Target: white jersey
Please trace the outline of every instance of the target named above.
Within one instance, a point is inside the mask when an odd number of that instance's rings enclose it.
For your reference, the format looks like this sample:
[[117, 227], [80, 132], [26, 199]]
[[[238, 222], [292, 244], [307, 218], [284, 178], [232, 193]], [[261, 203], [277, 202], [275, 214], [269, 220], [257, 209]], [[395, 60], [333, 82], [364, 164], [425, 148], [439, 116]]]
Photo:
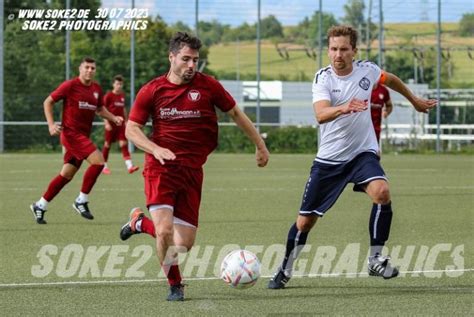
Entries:
[[338, 106], [346, 103], [355, 98], [369, 102], [369, 107], [366, 111], [340, 115], [334, 120], [326, 123], [320, 124], [320, 143], [316, 159], [316, 161], [332, 164], [340, 164], [349, 161], [362, 152], [372, 152], [377, 153], [379, 149], [371, 119], [370, 104], [371, 92], [374, 84], [379, 80], [381, 73], [381, 69], [373, 63], [368, 61], [353, 61], [353, 70], [349, 75], [341, 76], [336, 75], [331, 66], [321, 69], [316, 73], [312, 88], [313, 96], [313, 104], [318, 101], [325, 100], [330, 101], [332, 107]]

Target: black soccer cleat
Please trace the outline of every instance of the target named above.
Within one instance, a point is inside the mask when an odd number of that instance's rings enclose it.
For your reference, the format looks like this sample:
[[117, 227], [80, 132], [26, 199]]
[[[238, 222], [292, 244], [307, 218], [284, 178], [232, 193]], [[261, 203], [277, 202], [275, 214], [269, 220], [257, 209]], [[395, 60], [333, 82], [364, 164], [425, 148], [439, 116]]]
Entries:
[[44, 219], [44, 214], [46, 211], [36, 205], [36, 203], [34, 203], [30, 205], [30, 209], [35, 219], [38, 224], [47, 224], [47, 223]]
[[88, 207], [88, 202], [82, 203], [74, 202], [72, 206], [77, 213], [78, 213], [83, 217], [90, 220], [94, 219], [94, 218], [90, 211]]
[[127, 223], [122, 226], [120, 233], [120, 238], [123, 242], [124, 241], [130, 238], [132, 235], [141, 233], [137, 231], [136, 226], [137, 221], [141, 220], [144, 216], [144, 214], [142, 210], [138, 207], [131, 209], [129, 220]]
[[280, 267], [278, 270], [270, 281], [269, 280], [268, 287], [270, 289], [281, 289], [285, 288], [286, 283], [290, 280], [290, 277], [286, 276], [284, 272]]
[[379, 254], [374, 255], [376, 256], [369, 257], [368, 264], [368, 272], [369, 276], [379, 276], [385, 279], [389, 279], [398, 276], [399, 272], [397, 268], [391, 266], [389, 262], [390, 258], [389, 256], [382, 256]]
[[176, 285], [172, 285], [170, 286], [170, 290], [167, 299], [167, 301], [184, 301], [184, 284], [180, 284]]

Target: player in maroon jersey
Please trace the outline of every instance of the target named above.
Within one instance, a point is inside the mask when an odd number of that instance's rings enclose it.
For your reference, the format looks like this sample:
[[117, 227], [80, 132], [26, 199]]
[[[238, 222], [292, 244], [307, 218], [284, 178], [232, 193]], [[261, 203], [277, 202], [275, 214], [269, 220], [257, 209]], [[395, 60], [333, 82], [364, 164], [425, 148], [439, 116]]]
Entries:
[[[105, 174], [110, 174], [111, 172], [107, 164], [111, 144], [118, 140], [122, 155], [129, 174], [133, 173], [139, 169], [139, 167], [133, 165], [128, 147], [128, 143], [125, 134], [125, 125], [118, 126], [106, 119], [104, 119], [105, 130], [104, 143], [102, 151], [105, 161], [105, 165], [102, 172]], [[114, 77], [113, 84], [113, 90], [109, 92], [105, 95], [103, 104], [106, 109], [114, 115], [123, 117], [126, 122], [127, 118], [127, 115], [125, 107], [125, 94], [122, 89], [123, 85], [123, 78], [120, 74]]]
[[[79, 68], [79, 76], [64, 82], [46, 98], [43, 105], [49, 131], [52, 136], [60, 135], [61, 142], [65, 149], [64, 163], [59, 175], [52, 179], [46, 191], [41, 198], [30, 206], [32, 212], [38, 224], [46, 224], [44, 217], [48, 204], [74, 176], [82, 164], [83, 160], [87, 160], [90, 165], [84, 175], [81, 191], [73, 204], [73, 209], [86, 219], [94, 219], [88, 207], [88, 196], [104, 166], [104, 159], [101, 153], [92, 142], [89, 137], [91, 132], [93, 120], [96, 114], [118, 125], [122, 124], [124, 118], [111, 114], [102, 104], [103, 93], [100, 85], [93, 80], [96, 70], [96, 64], [94, 59], [87, 57], [81, 61]], [[54, 123], [53, 108], [55, 103], [63, 99], [63, 107], [62, 124]]]
[[382, 125], [382, 117], [386, 119], [393, 109], [393, 105], [390, 98], [390, 94], [387, 88], [381, 84], [375, 84], [371, 94], [371, 115], [374, 128], [377, 140], [380, 145], [380, 136]]
[[[194, 243], [197, 229], [203, 177], [202, 167], [210, 153], [216, 148], [218, 131], [216, 108], [227, 113], [256, 146], [256, 159], [258, 166], [262, 167], [267, 164], [269, 156], [265, 143], [250, 120], [239, 108], [232, 97], [217, 80], [207, 75], [197, 72], [201, 43], [200, 39], [178, 31], [172, 38], [169, 45], [170, 69], [168, 73], [154, 79], [142, 87], [131, 110], [126, 129], [127, 138], [147, 153], [144, 167], [146, 203], [152, 219], [145, 217], [143, 212], [138, 208], [132, 210], [129, 222], [123, 226], [119, 236], [124, 240], [136, 233], [147, 233], [156, 238], [157, 255], [170, 285], [169, 301], [180, 301], [184, 299], [184, 295], [180, 272], [177, 263], [177, 253], [189, 251]], [[141, 131], [150, 116], [152, 118], [153, 132], [150, 139]]]

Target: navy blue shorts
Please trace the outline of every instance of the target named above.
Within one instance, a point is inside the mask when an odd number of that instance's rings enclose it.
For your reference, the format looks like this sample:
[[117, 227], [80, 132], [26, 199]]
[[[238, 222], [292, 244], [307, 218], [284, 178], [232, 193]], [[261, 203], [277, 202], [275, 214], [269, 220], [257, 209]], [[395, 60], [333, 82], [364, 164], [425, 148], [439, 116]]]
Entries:
[[334, 204], [348, 183], [354, 183], [354, 191], [364, 192], [365, 185], [376, 179], [387, 179], [379, 161], [379, 157], [375, 154], [371, 152], [363, 152], [347, 163], [335, 165], [314, 161], [309, 178], [306, 184], [299, 215], [308, 215], [315, 214], [322, 217]]

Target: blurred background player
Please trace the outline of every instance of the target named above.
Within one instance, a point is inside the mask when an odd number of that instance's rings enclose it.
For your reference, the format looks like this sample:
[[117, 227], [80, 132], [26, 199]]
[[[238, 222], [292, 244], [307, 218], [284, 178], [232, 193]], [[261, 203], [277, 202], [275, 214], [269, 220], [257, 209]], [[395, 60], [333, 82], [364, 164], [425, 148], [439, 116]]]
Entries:
[[[102, 150], [105, 162], [104, 168], [102, 172], [107, 175], [111, 173], [107, 163], [111, 144], [118, 140], [121, 151], [128, 173], [133, 173], [139, 169], [139, 167], [133, 165], [128, 147], [128, 143], [125, 134], [125, 124], [118, 126], [106, 119], [104, 119], [105, 132], [104, 139], [104, 144]], [[120, 116], [124, 118], [125, 123], [127, 119], [127, 113], [125, 107], [125, 94], [123, 90], [123, 77], [120, 75], [116, 75], [113, 80], [113, 90], [108, 92], [104, 97], [104, 107], [110, 112], [116, 116]]]
[[[170, 41], [169, 48], [170, 69], [168, 73], [154, 79], [141, 88], [132, 108], [126, 129], [127, 138], [146, 153], [144, 172], [146, 203], [152, 219], [146, 218], [139, 208], [132, 209], [130, 221], [122, 227], [120, 234], [121, 240], [126, 240], [133, 234], [143, 232], [151, 235], [156, 238], [156, 248], [159, 261], [168, 280], [170, 290], [167, 301], [184, 301], [184, 289], [177, 261], [177, 252], [188, 252], [194, 244], [198, 223], [203, 177], [202, 167], [210, 153], [216, 148], [218, 131], [216, 107], [227, 113], [256, 146], [256, 159], [258, 166], [263, 167], [268, 163], [269, 153], [263, 140], [248, 117], [240, 110], [232, 96], [213, 78], [197, 71], [201, 41], [185, 33], [177, 32]], [[141, 131], [150, 116], [152, 118], [153, 132], [150, 139]]]
[[369, 107], [369, 101], [373, 85], [379, 82], [398, 92], [408, 99], [417, 111], [426, 112], [437, 105], [437, 100], [427, 100], [415, 96], [396, 75], [383, 71], [371, 61], [354, 61], [357, 51], [356, 45], [358, 36], [356, 30], [348, 26], [341, 25], [332, 27], [328, 30], [328, 54], [330, 65], [316, 72], [313, 84], [313, 106], [321, 135], [321, 141], [306, 184], [301, 204], [296, 221], [290, 228], [287, 237], [285, 256], [282, 263], [268, 285], [269, 289], [282, 289], [292, 276], [293, 264], [299, 253], [306, 243], [309, 232], [317, 222], [336, 202], [348, 183], [354, 183], [354, 191], [365, 192], [372, 202], [371, 214], [369, 220], [370, 255], [368, 261], [368, 275], [389, 279], [398, 276], [398, 269], [391, 266], [388, 256], [382, 256], [382, 249], [389, 236], [392, 217], [391, 197], [387, 179], [379, 161], [378, 152], [379, 148], [372, 125]]
[[377, 140], [380, 146], [380, 135], [382, 127], [382, 118], [385, 119], [389, 116], [393, 109], [393, 105], [390, 96], [389, 90], [382, 84], [376, 83], [372, 89], [371, 98], [371, 114], [372, 120]]
[[[84, 175], [81, 191], [72, 206], [76, 212], [87, 219], [94, 219], [88, 205], [88, 196], [104, 166], [104, 159], [101, 153], [92, 142], [89, 137], [92, 129], [92, 123], [96, 114], [118, 125], [122, 124], [123, 118], [112, 114], [102, 106], [103, 93], [99, 84], [93, 80], [96, 72], [96, 63], [94, 59], [87, 57], [81, 61], [79, 68], [79, 76], [64, 82], [46, 98], [43, 105], [50, 135], [54, 136], [59, 135], [62, 144], [65, 149], [64, 163], [59, 175], [52, 179], [46, 191], [41, 198], [30, 206], [32, 212], [38, 224], [46, 224], [44, 217], [48, 204], [74, 176], [82, 164], [83, 160], [87, 160], [90, 165]], [[58, 124], [54, 122], [53, 107], [58, 100], [63, 100], [62, 124]]]

